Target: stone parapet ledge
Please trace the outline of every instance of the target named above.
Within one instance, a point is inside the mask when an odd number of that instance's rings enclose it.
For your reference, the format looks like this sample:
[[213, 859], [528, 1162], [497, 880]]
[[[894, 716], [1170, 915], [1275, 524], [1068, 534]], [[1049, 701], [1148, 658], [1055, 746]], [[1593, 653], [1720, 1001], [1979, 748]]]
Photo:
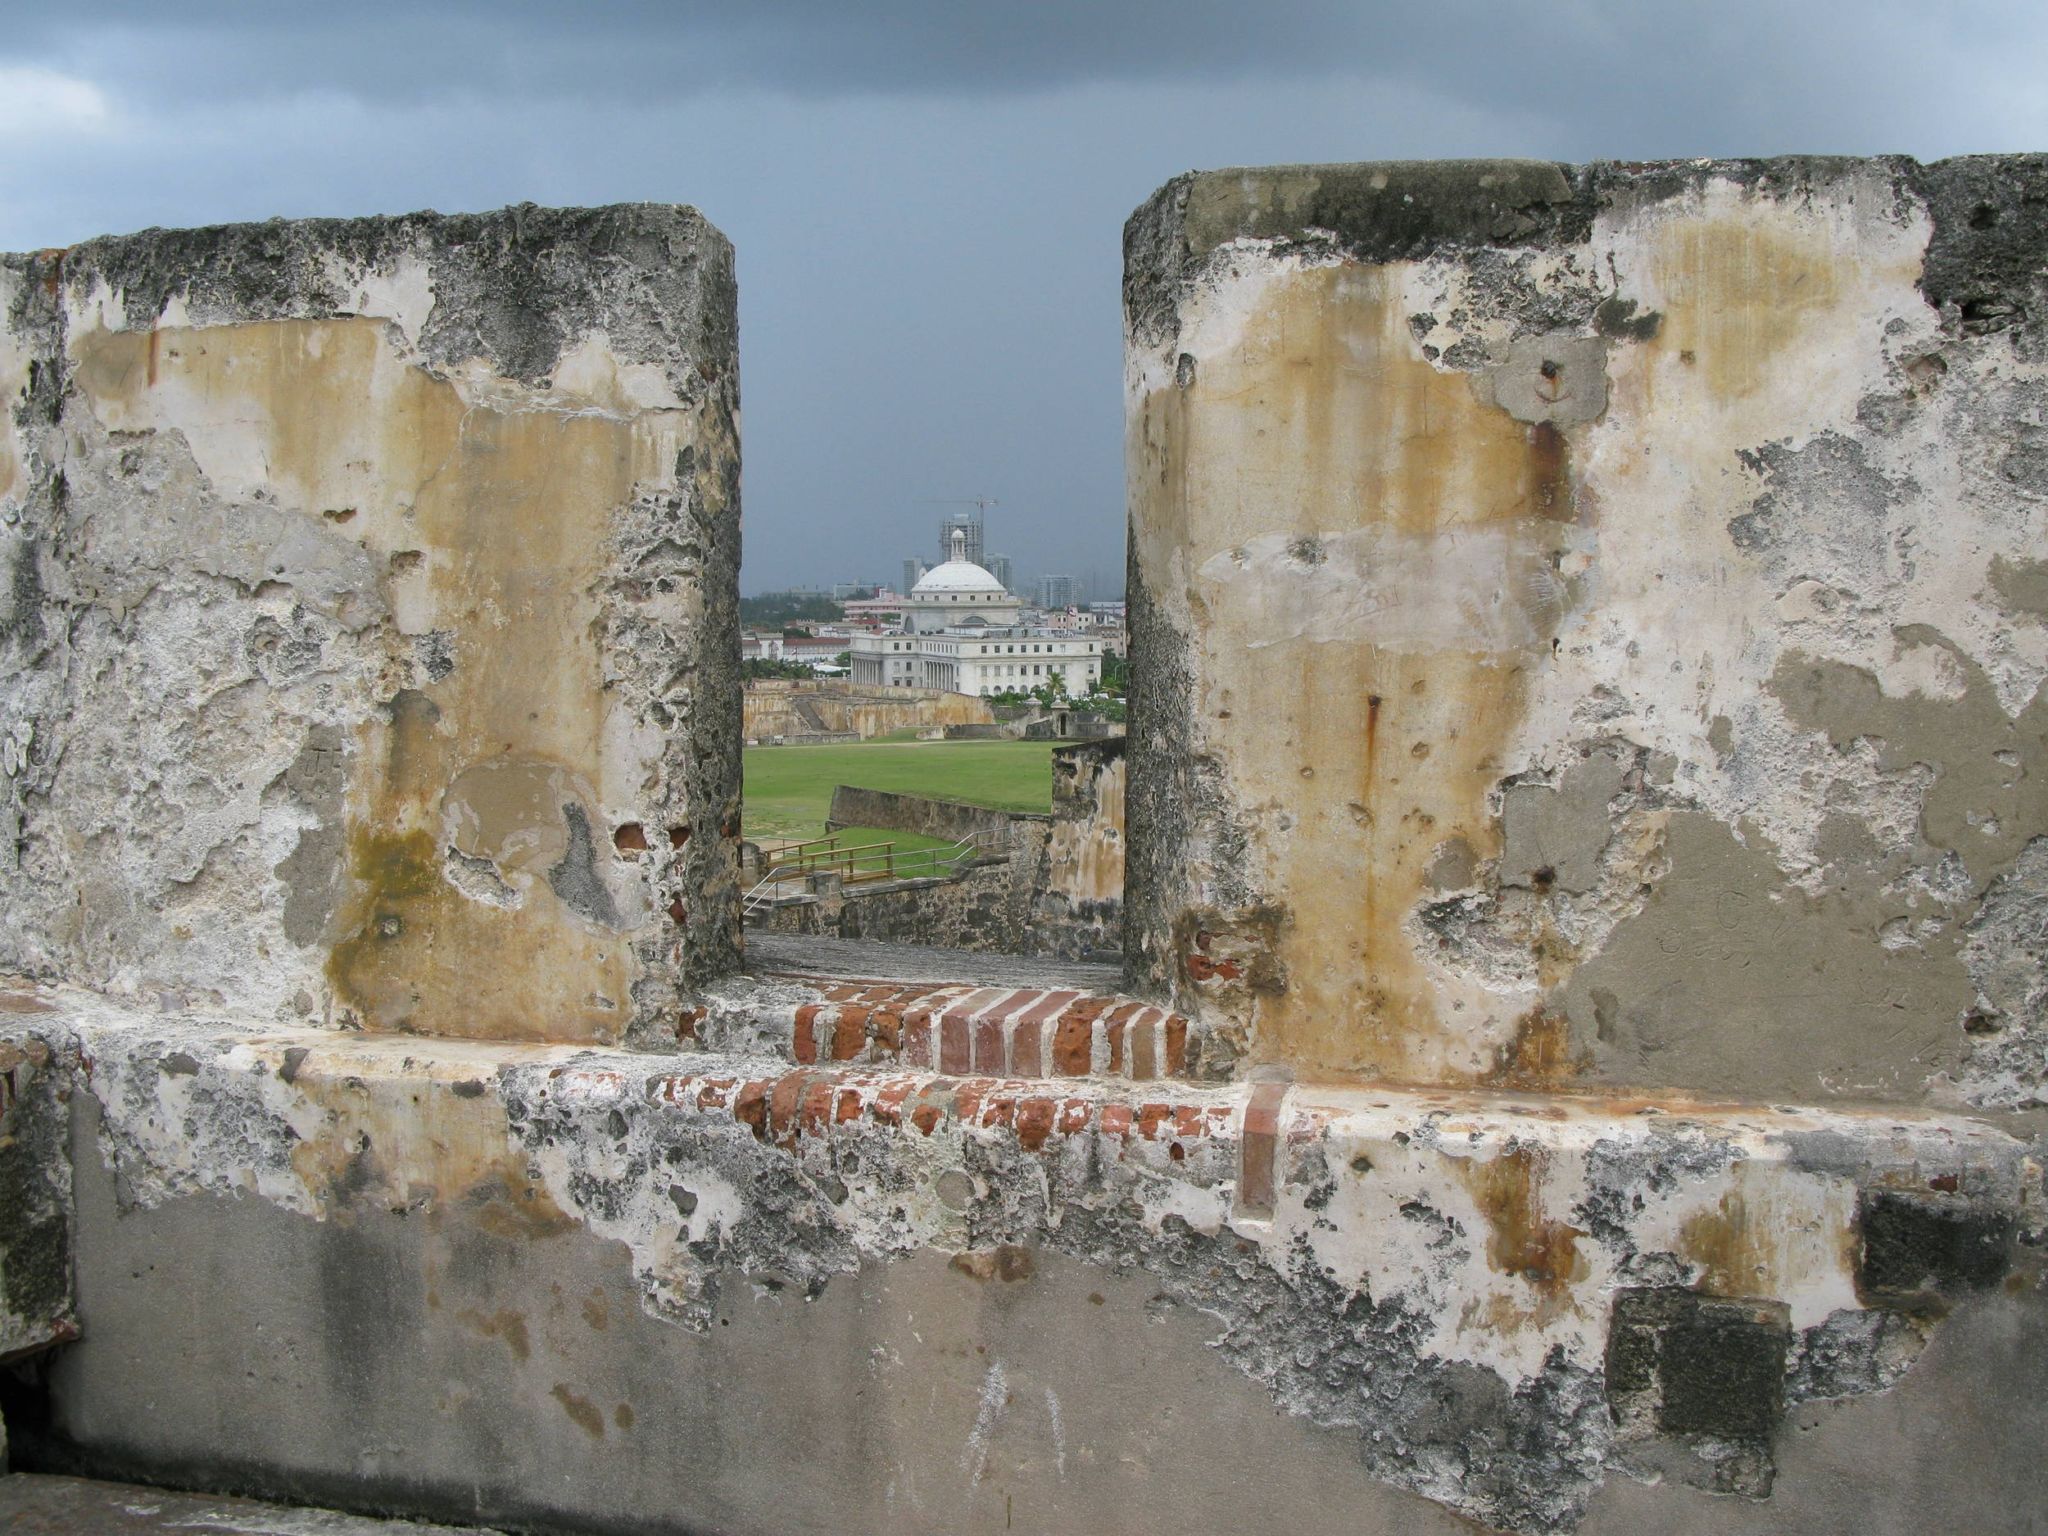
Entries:
[[[733, 1293], [819, 1298], [836, 1278], [936, 1249], [970, 1271], [1008, 1278], [1044, 1251], [1156, 1284], [1159, 1303], [1215, 1320], [1214, 1349], [1290, 1414], [1354, 1437], [1365, 1474], [1506, 1530], [1569, 1530], [1602, 1484], [1618, 1475], [1767, 1497], [1777, 1431], [1789, 1405], [1884, 1391], [1904, 1375], [1948, 1309], [1978, 1294], [2038, 1290], [2044, 1217], [2039, 1150], [1992, 1125], [1953, 1115], [1251, 1083], [1226, 1086], [893, 1070], [878, 1066], [246, 1027], [202, 1014], [149, 1014], [87, 994], [45, 992], [3, 1032], [68, 1058], [126, 1210], [202, 1195], [260, 1201], [323, 1224], [399, 1212], [538, 1239], [577, 1233], [628, 1248], [644, 1311], [690, 1331], [710, 1328]], [[432, 1327], [424, 1313], [397, 1307], [390, 1327]]]

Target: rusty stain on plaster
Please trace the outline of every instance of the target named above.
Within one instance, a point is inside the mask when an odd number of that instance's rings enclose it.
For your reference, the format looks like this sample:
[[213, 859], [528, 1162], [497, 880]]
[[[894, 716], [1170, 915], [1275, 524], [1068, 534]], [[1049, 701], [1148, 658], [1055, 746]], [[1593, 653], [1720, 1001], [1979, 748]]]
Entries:
[[506, 1238], [533, 1240], [573, 1229], [578, 1222], [561, 1208], [508, 1138], [503, 1106], [493, 1095], [466, 1093], [463, 1085], [420, 1076], [421, 1094], [404, 1097], [369, 1091], [343, 1052], [310, 1073], [301, 1068], [284, 1077], [289, 1050], [276, 1053], [275, 1075], [289, 1086], [298, 1105], [318, 1118], [318, 1132], [295, 1138], [290, 1151], [290, 1169], [317, 1213], [345, 1221], [357, 1205], [401, 1209], [430, 1207], [430, 1220], [442, 1209], [459, 1209], [486, 1231]]
[[1452, 1162], [1488, 1225], [1487, 1254], [1489, 1265], [1498, 1273], [1523, 1279], [1544, 1296], [1554, 1296], [1590, 1272], [1586, 1259], [1578, 1252], [1578, 1239], [1586, 1234], [1581, 1229], [1545, 1215], [1542, 1187], [1549, 1160], [1546, 1150], [1526, 1142], [1513, 1142], [1490, 1161]]
[[1526, 1090], [1553, 1089], [1588, 1071], [1592, 1064], [1588, 1053], [1573, 1047], [1567, 1014], [1538, 1006], [1519, 1016], [1512, 1036], [1498, 1049], [1493, 1066], [1479, 1079], [1487, 1085]]
[[1707, 398], [1727, 401], [1753, 394], [1767, 382], [1774, 357], [1795, 339], [1807, 316], [1832, 309], [1841, 299], [1840, 255], [1828, 245], [1825, 231], [1786, 224], [1778, 230], [1761, 226], [1747, 210], [1737, 215], [1670, 220], [1651, 232], [1650, 273], [1663, 302], [1664, 325], [1646, 345], [1678, 357], [1703, 373]]
[[604, 1440], [606, 1433], [604, 1413], [593, 1402], [572, 1390], [567, 1384], [557, 1382], [551, 1389], [550, 1395], [560, 1404], [567, 1415], [594, 1440]]
[[[344, 1008], [370, 1026], [479, 1037], [615, 1041], [626, 1023], [636, 964], [626, 932], [639, 920], [637, 885], [618, 887], [588, 847], [610, 801], [632, 802], [639, 783], [608, 783], [602, 753], [607, 705], [598, 599], [613, 513], [641, 489], [671, 483], [683, 426], [677, 413], [541, 409], [513, 394], [458, 386], [398, 357], [381, 322], [344, 318], [144, 332], [85, 331], [73, 338], [80, 383], [109, 427], [194, 421], [230, 479], [238, 452], [307, 509], [355, 507], [350, 529], [373, 554], [426, 556], [388, 565], [387, 594], [402, 633], [452, 633], [452, 670], [359, 728], [357, 762], [386, 766], [353, 777], [346, 808], [350, 894], [331, 930], [327, 973]], [[478, 877], [497, 899], [479, 900], [442, 876], [443, 847], [487, 864]]]
[[1712, 1295], [1731, 1296], [1758, 1294], [1765, 1281], [1766, 1266], [1757, 1251], [1761, 1235], [1751, 1222], [1745, 1195], [1738, 1189], [1725, 1192], [1713, 1208], [1687, 1219], [1681, 1230], [1681, 1253], [1699, 1267], [1697, 1286]]
[[1746, 1162], [1731, 1168], [1728, 1185], [1714, 1205], [1692, 1213], [1679, 1227], [1677, 1253], [1697, 1267], [1696, 1287], [1706, 1293], [1729, 1297], [1788, 1296], [1799, 1287], [1834, 1283], [1845, 1301], [1851, 1293], [1858, 1252], [1854, 1189], [1844, 1186], [1811, 1190], [1788, 1187]]
[[[1464, 376], [1432, 368], [1408, 329], [1394, 269], [1328, 266], [1290, 272], [1264, 287], [1235, 347], [1203, 359], [1196, 384], [1148, 394], [1138, 429], [1155, 442], [1162, 483], [1139, 486], [1138, 547], [1150, 570], [1202, 565], [1186, 589], [1202, 646], [1208, 735], [1226, 737], [1237, 783], [1289, 783], [1290, 832], [1261, 821], [1252, 854], [1254, 884], [1291, 915], [1276, 961], [1288, 987], [1257, 1006], [1255, 1058], [1290, 1062], [1305, 1076], [1367, 1075], [1395, 1081], [1480, 1079], [1515, 1018], [1440, 1018], [1430, 978], [1401, 925], [1425, 894], [1433, 849], [1460, 836], [1481, 861], [1498, 855], [1500, 834], [1486, 804], [1503, 750], [1522, 713], [1530, 669], [1543, 663], [1573, 595], [1556, 573], [1557, 529], [1575, 538], [1569, 436], [1547, 423], [1530, 426], [1477, 399]], [[1255, 537], [1289, 549], [1312, 538], [1326, 560], [1271, 588], [1300, 615], [1280, 644], [1260, 602], [1244, 602], [1238, 573], [1227, 556]], [[1343, 611], [1305, 612], [1303, 582], [1339, 582], [1346, 541], [1363, 551], [1400, 551], [1400, 572], [1442, 575], [1427, 601], [1369, 585], [1374, 560], [1355, 557], [1367, 583], [1332, 590]], [[1465, 627], [1506, 647], [1442, 645], [1464, 604], [1488, 618]], [[1215, 702], [1248, 664], [1260, 672], [1223, 725]], [[1429, 753], [1388, 761], [1377, 745], [1387, 732]]]
[[531, 1346], [525, 1316], [513, 1309], [502, 1308], [488, 1315], [474, 1309], [464, 1309], [456, 1313], [456, 1320], [486, 1338], [501, 1339], [517, 1359], [524, 1360], [530, 1358]]

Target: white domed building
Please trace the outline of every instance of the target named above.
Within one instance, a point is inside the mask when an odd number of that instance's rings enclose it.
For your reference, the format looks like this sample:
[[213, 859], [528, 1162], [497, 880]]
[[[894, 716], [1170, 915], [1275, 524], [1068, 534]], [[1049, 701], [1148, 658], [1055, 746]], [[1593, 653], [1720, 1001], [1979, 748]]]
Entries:
[[964, 536], [956, 529], [953, 538], [953, 557], [928, 572], [917, 582], [904, 605], [904, 630], [912, 634], [935, 633], [954, 628], [1006, 627], [1018, 624], [1022, 605], [988, 570], [964, 558]]
[[979, 695], [1028, 690], [1059, 676], [1072, 697], [1091, 692], [1101, 673], [1101, 642], [1070, 634], [1020, 625], [1023, 605], [989, 571], [965, 558], [963, 533], [954, 531], [951, 558], [923, 575], [903, 605], [903, 626], [900, 632], [857, 636], [852, 643], [852, 681], [856, 684], [923, 687]]

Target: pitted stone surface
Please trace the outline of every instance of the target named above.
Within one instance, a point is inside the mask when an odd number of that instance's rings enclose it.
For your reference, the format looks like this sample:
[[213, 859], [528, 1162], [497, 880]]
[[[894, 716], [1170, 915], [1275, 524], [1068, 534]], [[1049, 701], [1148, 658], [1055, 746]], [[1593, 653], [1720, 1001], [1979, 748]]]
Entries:
[[[0, 879], [0, 968], [188, 1001], [218, 1000], [271, 1019], [488, 1036], [539, 1026], [555, 1037], [612, 1041], [672, 1022], [690, 991], [736, 966], [739, 760], [737, 359], [731, 247], [693, 209], [635, 205], [153, 231], [0, 263]], [[659, 829], [630, 853], [617, 839], [624, 826]]]
[[2048, 1100], [2037, 921], [2048, 814], [2048, 610], [2040, 416], [2048, 393], [2048, 281], [2039, 262], [2048, 156], [1942, 161], [1798, 158], [1661, 164], [1403, 163], [1226, 170], [1177, 178], [1132, 216], [1125, 235], [1132, 665], [1128, 943], [1133, 985], [1193, 1016], [1248, 1065], [1449, 1085], [1598, 1086], [1750, 1097], [2033, 1108]]

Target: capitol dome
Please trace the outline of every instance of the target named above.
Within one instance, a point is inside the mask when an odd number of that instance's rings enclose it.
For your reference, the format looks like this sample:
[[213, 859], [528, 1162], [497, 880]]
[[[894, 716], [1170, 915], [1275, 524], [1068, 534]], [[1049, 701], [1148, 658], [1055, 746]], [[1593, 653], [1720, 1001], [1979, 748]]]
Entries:
[[970, 596], [984, 598], [1008, 596], [1002, 585], [987, 569], [966, 559], [964, 535], [956, 528], [951, 538], [951, 558], [928, 572], [916, 583], [910, 594], [911, 598], [959, 601]]
[[1004, 590], [998, 580], [984, 568], [969, 561], [962, 559], [947, 561], [931, 570], [917, 582], [911, 593], [912, 597], [929, 597], [942, 594], [969, 593], [984, 595], [1002, 594]]

